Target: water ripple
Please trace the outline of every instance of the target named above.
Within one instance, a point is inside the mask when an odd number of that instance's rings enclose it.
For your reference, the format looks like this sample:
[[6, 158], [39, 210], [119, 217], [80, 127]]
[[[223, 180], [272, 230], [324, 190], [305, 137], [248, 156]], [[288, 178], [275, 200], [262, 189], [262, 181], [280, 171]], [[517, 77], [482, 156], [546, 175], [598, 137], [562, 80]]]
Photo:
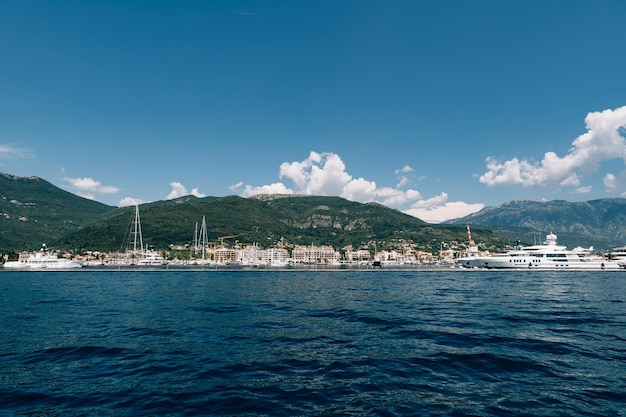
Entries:
[[604, 275], [559, 273], [550, 274], [471, 272], [269, 272], [158, 272], [23, 274], [0, 272], [2, 291], [0, 341], [0, 412], [21, 416], [47, 415], [52, 416], [253, 415], [282, 416], [305, 415], [457, 415], [496, 416], [529, 415], [554, 416], [623, 416], [626, 408], [626, 304], [618, 296], [626, 292], [626, 283], [621, 274]]

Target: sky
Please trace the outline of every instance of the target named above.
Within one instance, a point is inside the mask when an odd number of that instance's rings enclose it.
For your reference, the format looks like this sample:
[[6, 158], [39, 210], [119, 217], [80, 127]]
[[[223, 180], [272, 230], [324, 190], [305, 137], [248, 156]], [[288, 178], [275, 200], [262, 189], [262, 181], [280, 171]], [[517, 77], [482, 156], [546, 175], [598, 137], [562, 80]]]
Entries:
[[40, 177], [69, 192], [113, 206], [124, 206], [193, 195], [198, 197], [274, 193], [339, 196], [358, 202], [377, 202], [434, 224], [516, 199], [583, 201], [626, 196], [626, 2], [620, 0], [438, 1], [350, 1], [346, 0], [270, 1], [0, 0], [0, 173]]

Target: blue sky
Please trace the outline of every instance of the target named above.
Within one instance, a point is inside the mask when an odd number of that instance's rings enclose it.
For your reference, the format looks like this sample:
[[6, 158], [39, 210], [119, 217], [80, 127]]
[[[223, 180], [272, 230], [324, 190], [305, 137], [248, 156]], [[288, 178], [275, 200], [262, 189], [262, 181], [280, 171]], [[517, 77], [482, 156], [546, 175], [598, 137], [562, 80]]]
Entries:
[[114, 206], [154, 201], [190, 194], [201, 196], [249, 195], [275, 192], [341, 196], [357, 201], [376, 201], [432, 222], [457, 217], [514, 199], [581, 200], [626, 196], [626, 53], [626, 2], [620, 1], [192, 1], [52, 1], [0, 0], [0, 172], [41, 177], [68, 191]]

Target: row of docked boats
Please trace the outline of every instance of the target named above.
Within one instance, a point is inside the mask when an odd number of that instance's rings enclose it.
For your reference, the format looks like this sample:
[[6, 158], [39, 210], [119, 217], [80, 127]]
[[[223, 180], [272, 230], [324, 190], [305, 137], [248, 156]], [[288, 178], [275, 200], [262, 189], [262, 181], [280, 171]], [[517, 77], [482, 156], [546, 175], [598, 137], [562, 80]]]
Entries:
[[[166, 261], [158, 252], [152, 251], [144, 247], [138, 206], [136, 206], [132, 226], [132, 230], [129, 234], [130, 242], [124, 242], [129, 246], [122, 257], [114, 259], [110, 262], [110, 266], [161, 266], [166, 264]], [[82, 261], [63, 258], [58, 257], [55, 253], [48, 252], [45, 243], [38, 252], [24, 252], [20, 253], [17, 260], [13, 261], [7, 261], [2, 265], [4, 269], [19, 270], [69, 270], [85, 266]]]
[[546, 236], [544, 243], [530, 246], [521, 246], [518, 241], [510, 251], [484, 256], [479, 255], [477, 251], [471, 252], [465, 257], [457, 259], [458, 264], [467, 268], [473, 268], [527, 270], [581, 270], [585, 271], [618, 270], [626, 270], [626, 248], [618, 248], [607, 257], [593, 254], [593, 246], [587, 249], [579, 247], [570, 250], [565, 246], [557, 244], [557, 235], [551, 233]]

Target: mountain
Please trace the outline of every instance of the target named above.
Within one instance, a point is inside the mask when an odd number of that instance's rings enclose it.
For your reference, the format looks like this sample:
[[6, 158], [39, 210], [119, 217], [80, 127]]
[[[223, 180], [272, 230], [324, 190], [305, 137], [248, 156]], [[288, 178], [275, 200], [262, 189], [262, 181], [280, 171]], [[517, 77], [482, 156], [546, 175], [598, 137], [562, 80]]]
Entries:
[[[233, 196], [196, 198], [192, 196], [140, 205], [141, 221], [145, 243], [159, 250], [192, 243], [196, 228], [205, 215], [209, 240], [234, 245], [237, 239], [241, 244], [257, 243], [262, 247], [270, 247], [280, 242], [289, 245], [331, 245], [338, 249], [351, 245], [355, 249], [366, 247], [370, 249], [402, 249], [405, 244], [436, 254], [442, 247], [462, 250], [467, 244], [466, 225], [432, 225], [396, 210], [374, 203], [363, 204], [335, 197], [285, 195], [264, 195], [250, 198]], [[81, 251], [86, 250], [114, 251], [124, 249], [124, 242], [129, 236], [134, 215], [134, 207], [116, 208], [80, 197], [58, 188], [41, 178], [0, 174], [0, 253], [37, 249], [44, 243], [53, 248]], [[473, 238], [483, 247], [493, 250], [502, 249], [510, 241], [485, 228], [472, 224]]]
[[[287, 195], [262, 195], [250, 198], [244, 198], [235, 196], [199, 198], [188, 196], [173, 200], [145, 204], [140, 206], [140, 214], [144, 243], [159, 249], [192, 243], [197, 229], [204, 215], [206, 219], [209, 241], [233, 244], [238, 241], [242, 244], [258, 243], [262, 247], [271, 247], [281, 242], [288, 245], [331, 245], [337, 249], [350, 245], [356, 248], [366, 246], [372, 249], [399, 248], [406, 243], [417, 245], [430, 252], [438, 252], [443, 242], [451, 246], [462, 247], [467, 243], [466, 227], [430, 225], [414, 217], [375, 203], [362, 204], [337, 197]], [[123, 249], [125, 238], [129, 233], [134, 215], [133, 208], [120, 209], [116, 215], [107, 217], [66, 235], [55, 244], [59, 247], [91, 250], [95, 249], [109, 251]], [[473, 232], [494, 246], [503, 246], [506, 241], [485, 228]]]
[[559, 242], [571, 247], [579, 245], [590, 245], [607, 250], [626, 244], [626, 199], [619, 198], [615, 199], [601, 199], [582, 202], [569, 202], [561, 200], [547, 201], [525, 200], [513, 200], [499, 206], [488, 207], [478, 212], [449, 223], [454, 224], [468, 224], [490, 228], [496, 232], [512, 240], [519, 238], [523, 243], [532, 244], [537, 238], [544, 238], [547, 233], [554, 233], [558, 235]]
[[29, 250], [38, 249], [44, 243], [49, 244], [67, 233], [75, 231], [81, 227], [91, 223], [116, 209], [107, 205], [80, 197], [61, 189], [38, 177], [26, 177], [0, 173], [0, 252], [4, 253], [13, 250]]

